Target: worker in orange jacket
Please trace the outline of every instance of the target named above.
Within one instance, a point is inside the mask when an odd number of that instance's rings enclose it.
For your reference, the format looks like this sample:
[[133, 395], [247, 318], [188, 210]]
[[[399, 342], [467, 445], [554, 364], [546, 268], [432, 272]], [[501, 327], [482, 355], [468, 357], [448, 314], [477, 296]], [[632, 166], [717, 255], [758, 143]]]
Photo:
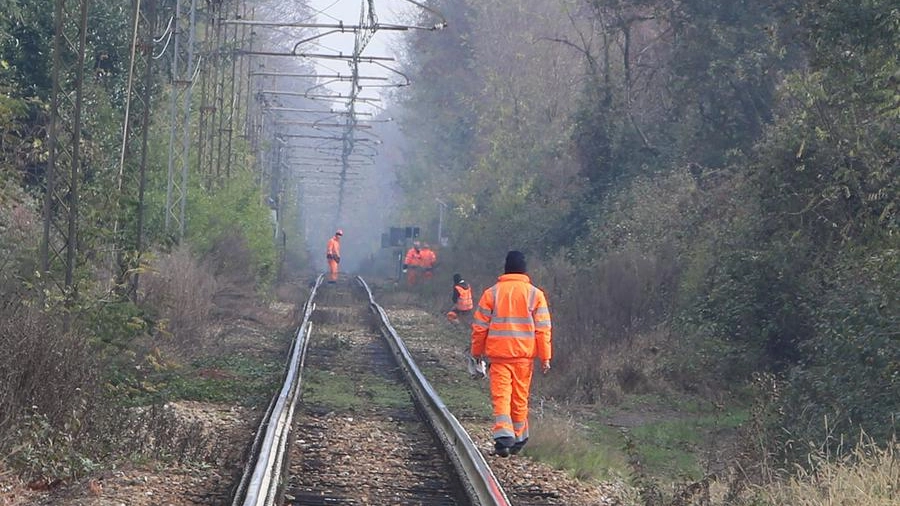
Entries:
[[437, 257], [436, 252], [432, 249], [428, 243], [422, 245], [420, 253], [421, 258], [422, 276], [424, 281], [428, 281], [432, 279], [433, 275], [433, 271], [437, 262]]
[[527, 273], [525, 255], [518, 251], [509, 251], [506, 257], [504, 271], [496, 284], [484, 291], [474, 312], [471, 339], [471, 355], [477, 361], [485, 357], [489, 362], [490, 387], [494, 414], [493, 436], [496, 454], [503, 457], [519, 453], [528, 441], [528, 402], [535, 358], [539, 358], [543, 374], [549, 372], [552, 353], [551, 318], [544, 292], [533, 285]]
[[407, 274], [407, 283], [409, 287], [415, 285], [420, 276], [422, 265], [421, 245], [418, 241], [414, 241], [412, 246], [406, 253], [402, 267], [403, 272]]
[[340, 240], [343, 234], [342, 229], [338, 229], [335, 233], [334, 236], [329, 239], [326, 249], [326, 258], [328, 262], [329, 270], [329, 276], [328, 283], [336, 283], [338, 276], [339, 270], [338, 266], [341, 260], [340, 247]]
[[453, 303], [453, 307], [447, 314], [448, 320], [453, 323], [458, 323], [461, 318], [467, 321], [470, 319], [472, 309], [474, 307], [473, 302], [472, 289], [468, 282], [462, 278], [461, 274], [456, 273], [453, 277], [453, 290], [451, 294], [451, 300]]

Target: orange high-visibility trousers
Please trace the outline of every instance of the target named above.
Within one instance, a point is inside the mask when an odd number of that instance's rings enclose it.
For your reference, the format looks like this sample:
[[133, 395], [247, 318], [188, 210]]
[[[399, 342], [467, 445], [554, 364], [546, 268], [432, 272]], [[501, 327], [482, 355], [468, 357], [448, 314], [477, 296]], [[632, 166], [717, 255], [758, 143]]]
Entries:
[[332, 259], [328, 259], [329, 273], [329, 281], [338, 281], [338, 262]]
[[408, 266], [407, 271], [407, 286], [414, 286], [417, 282], [419, 278], [419, 271], [418, 273], [419, 268], [416, 266]]
[[520, 443], [528, 439], [528, 401], [534, 365], [532, 360], [525, 362], [491, 363], [489, 371], [491, 392], [495, 422], [492, 431], [492, 436], [495, 440], [502, 437], [510, 437], [514, 443]]

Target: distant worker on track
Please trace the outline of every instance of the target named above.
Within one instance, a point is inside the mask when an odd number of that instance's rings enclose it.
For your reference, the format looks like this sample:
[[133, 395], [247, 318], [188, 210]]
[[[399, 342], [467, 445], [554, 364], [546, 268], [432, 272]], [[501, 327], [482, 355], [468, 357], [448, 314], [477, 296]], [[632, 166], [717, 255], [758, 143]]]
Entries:
[[472, 289], [468, 282], [462, 278], [461, 274], [457, 273], [453, 275], [453, 289], [451, 295], [451, 300], [453, 303], [453, 307], [447, 314], [448, 320], [453, 323], [458, 323], [461, 319], [468, 324], [471, 317], [471, 312], [473, 308], [473, 302]]
[[339, 264], [341, 259], [340, 248], [340, 240], [343, 234], [342, 229], [338, 229], [335, 233], [334, 236], [329, 239], [326, 250], [326, 258], [328, 262], [329, 270], [329, 276], [328, 283], [336, 283], [339, 273]]
[[421, 258], [422, 276], [424, 281], [430, 281], [433, 277], [433, 272], [437, 262], [437, 254], [428, 243], [423, 244], [420, 252]]
[[506, 257], [504, 271], [496, 284], [484, 291], [474, 312], [471, 339], [471, 356], [477, 361], [485, 357], [490, 364], [489, 371], [494, 420], [492, 431], [496, 454], [503, 457], [519, 453], [528, 441], [528, 402], [535, 357], [540, 358], [542, 373], [549, 372], [552, 353], [551, 320], [545, 294], [532, 284], [527, 272], [525, 255], [518, 251], [509, 251]]
[[403, 272], [407, 274], [407, 285], [411, 287], [415, 285], [420, 277], [422, 266], [422, 262], [421, 245], [418, 241], [414, 241], [412, 246], [406, 253], [402, 266]]

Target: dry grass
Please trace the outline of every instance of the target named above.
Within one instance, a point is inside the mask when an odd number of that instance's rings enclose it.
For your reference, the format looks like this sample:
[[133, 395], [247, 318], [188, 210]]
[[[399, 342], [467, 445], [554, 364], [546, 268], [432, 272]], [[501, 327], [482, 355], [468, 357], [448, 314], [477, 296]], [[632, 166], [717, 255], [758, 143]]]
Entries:
[[529, 443], [525, 451], [528, 455], [551, 464], [556, 468], [568, 470], [573, 476], [583, 480], [620, 478], [617, 471], [625, 468], [626, 463], [622, 454], [607, 446], [598, 445], [585, 435], [586, 428], [579, 425], [572, 416], [565, 417], [545, 411], [538, 404], [537, 411], [531, 418], [529, 429], [530, 434]]
[[14, 433], [18, 419], [30, 412], [40, 412], [50, 424], [59, 425], [67, 422], [71, 413], [78, 410], [85, 397], [92, 394], [96, 385], [96, 365], [89, 347], [83, 335], [65, 331], [58, 322], [58, 315], [50, 315], [17, 301], [0, 301], [0, 349], [3, 357], [0, 361], [0, 452], [17, 438]]
[[843, 455], [835, 456], [820, 452], [810, 456], [807, 467], [797, 467], [795, 474], [788, 479], [760, 490], [760, 496], [766, 504], [790, 506], [894, 506], [900, 503], [900, 442], [895, 440], [885, 446], [879, 446], [864, 436], [852, 451]]
[[189, 346], [192, 337], [205, 327], [213, 307], [213, 297], [216, 291], [216, 282], [208, 266], [197, 260], [186, 246], [182, 246], [168, 254], [159, 255], [151, 265], [151, 271], [142, 278], [142, 303], [156, 311], [163, 324], [160, 328], [175, 336], [177, 342]]

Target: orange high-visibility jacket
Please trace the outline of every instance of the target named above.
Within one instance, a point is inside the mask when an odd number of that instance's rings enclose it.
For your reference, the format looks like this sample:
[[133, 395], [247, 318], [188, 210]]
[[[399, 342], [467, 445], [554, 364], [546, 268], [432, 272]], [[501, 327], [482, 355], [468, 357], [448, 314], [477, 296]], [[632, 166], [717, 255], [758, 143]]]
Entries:
[[326, 258], [330, 259], [339, 260], [340, 258], [340, 242], [336, 236], [332, 236], [327, 244], [326, 253]]
[[551, 318], [545, 295], [541, 290], [531, 284], [529, 276], [525, 274], [504, 274], [498, 277], [498, 282], [484, 292], [473, 315], [471, 352], [473, 356], [486, 356], [493, 362], [528, 362], [537, 357], [543, 361], [552, 359]]
[[435, 252], [429, 248], [423, 248], [420, 253], [421, 262], [421, 266], [427, 269], [433, 268], [437, 261], [437, 257]]
[[422, 264], [422, 258], [421, 253], [414, 248], [410, 248], [407, 252], [404, 260], [404, 264], [411, 267], [420, 267]]
[[458, 284], [453, 286], [456, 293], [455, 304], [455, 309], [461, 311], [467, 311], [473, 309], [473, 300], [471, 287], [467, 285], [465, 287]]

